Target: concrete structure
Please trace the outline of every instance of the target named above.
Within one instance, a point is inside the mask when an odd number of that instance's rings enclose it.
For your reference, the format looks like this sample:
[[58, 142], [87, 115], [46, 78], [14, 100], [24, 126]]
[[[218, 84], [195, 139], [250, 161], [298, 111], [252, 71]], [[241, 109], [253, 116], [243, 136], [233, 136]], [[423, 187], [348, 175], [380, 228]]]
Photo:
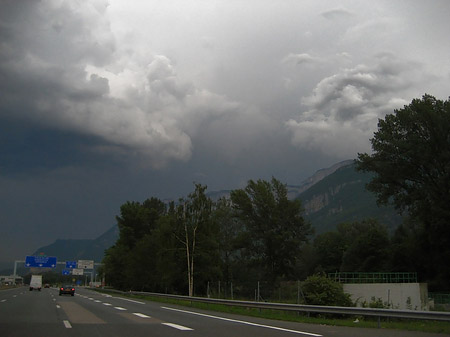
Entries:
[[17, 275], [10, 275], [8, 276], [0, 276], [0, 284], [12, 285], [13, 284], [22, 284], [23, 282], [23, 278]]
[[343, 284], [344, 292], [350, 294], [352, 301], [356, 303], [358, 306], [369, 305], [371, 302], [381, 300], [384, 305], [389, 308], [405, 310], [429, 310], [427, 283], [354, 283], [350, 284], [346, 284]]

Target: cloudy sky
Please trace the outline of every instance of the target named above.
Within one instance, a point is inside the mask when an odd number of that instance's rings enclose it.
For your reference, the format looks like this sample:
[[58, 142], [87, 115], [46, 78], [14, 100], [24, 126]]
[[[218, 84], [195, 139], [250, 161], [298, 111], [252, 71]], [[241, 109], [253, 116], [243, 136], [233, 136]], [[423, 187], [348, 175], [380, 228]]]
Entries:
[[377, 120], [426, 93], [445, 100], [450, 94], [450, 1], [416, 1], [218, 0], [131, 1], [127, 0], [64, 1], [60, 0], [0, 1], [0, 227], [0, 263], [20, 259], [58, 238], [95, 238], [113, 226], [121, 204], [128, 200], [141, 201], [152, 196], [164, 199], [184, 196], [193, 190], [193, 182], [205, 183], [210, 191], [243, 187], [249, 179], [269, 179], [273, 176], [288, 184], [298, 184], [317, 170], [370, 151], [370, 139], [377, 126]]

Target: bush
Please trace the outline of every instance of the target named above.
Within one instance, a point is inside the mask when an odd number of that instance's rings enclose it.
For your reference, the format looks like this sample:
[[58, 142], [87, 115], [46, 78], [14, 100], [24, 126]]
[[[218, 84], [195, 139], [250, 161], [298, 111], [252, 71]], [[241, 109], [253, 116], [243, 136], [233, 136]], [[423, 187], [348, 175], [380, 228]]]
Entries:
[[330, 279], [325, 276], [326, 275], [317, 274], [309, 277], [303, 282], [302, 290], [303, 290], [305, 298], [307, 304], [315, 305], [334, 306], [344, 306], [348, 307], [353, 305], [349, 294], [344, 293], [343, 288], [341, 284]]

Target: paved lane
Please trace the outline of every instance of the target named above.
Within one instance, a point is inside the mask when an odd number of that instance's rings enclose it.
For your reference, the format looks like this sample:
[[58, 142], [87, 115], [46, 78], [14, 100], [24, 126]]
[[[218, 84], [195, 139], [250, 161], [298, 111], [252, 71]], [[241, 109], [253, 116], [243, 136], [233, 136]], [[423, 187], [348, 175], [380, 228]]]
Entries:
[[37, 291], [30, 292], [27, 287], [23, 287], [12, 290], [0, 291], [0, 336], [15, 336], [19, 337], [26, 336], [64, 336], [66, 330], [62, 323], [63, 317], [63, 313], [56, 308], [55, 302], [49, 292], [42, 290], [41, 292]]
[[102, 294], [78, 287], [75, 296], [58, 296], [58, 289], [44, 289], [40, 292], [30, 292], [27, 287], [6, 291], [0, 291], [0, 337], [16, 336], [25, 337], [79, 336], [88, 337], [128, 337], [152, 336], [171, 337], [181, 336], [248, 337], [293, 337], [297, 336], [352, 337], [374, 337], [378, 336], [389, 337], [418, 337], [445, 336], [422, 333], [372, 329], [348, 328], [284, 322], [219, 313], [151, 302], [135, 300]]

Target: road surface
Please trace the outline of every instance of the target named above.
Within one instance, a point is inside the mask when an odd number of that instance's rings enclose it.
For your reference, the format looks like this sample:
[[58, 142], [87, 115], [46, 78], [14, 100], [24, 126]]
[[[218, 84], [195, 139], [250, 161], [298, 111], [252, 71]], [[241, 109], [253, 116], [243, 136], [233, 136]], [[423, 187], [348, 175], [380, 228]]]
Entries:
[[432, 337], [430, 336], [442, 337], [446, 335], [415, 332], [406, 332], [395, 330], [366, 329], [326, 326], [269, 320], [207, 311], [154, 302], [128, 299], [99, 293], [83, 288], [76, 288], [76, 296], [58, 295], [58, 289], [49, 288], [30, 292], [27, 287], [8, 290], [0, 291], [0, 337], [58, 337], [69, 336], [98, 337], [154, 337], [297, 337], [319, 336], [330, 337]]

